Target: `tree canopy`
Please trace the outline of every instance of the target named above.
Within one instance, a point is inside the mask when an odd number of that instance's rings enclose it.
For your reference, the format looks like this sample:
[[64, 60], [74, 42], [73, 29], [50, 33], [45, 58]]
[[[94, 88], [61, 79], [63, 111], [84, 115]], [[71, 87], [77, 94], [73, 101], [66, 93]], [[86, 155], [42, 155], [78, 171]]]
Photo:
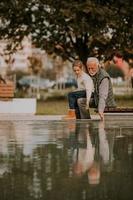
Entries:
[[87, 56], [91, 56], [94, 55], [99, 57], [103, 55], [107, 58], [114, 49], [119, 49], [133, 54], [133, 25], [132, 21], [133, 5], [133, 0], [94, 0], [5, 0], [0, 2], [0, 38], [10, 41], [9, 49], [14, 50], [24, 36], [30, 36], [33, 44], [45, 50], [49, 53], [55, 53], [61, 55], [65, 59], [71, 60], [78, 57], [85, 63]]

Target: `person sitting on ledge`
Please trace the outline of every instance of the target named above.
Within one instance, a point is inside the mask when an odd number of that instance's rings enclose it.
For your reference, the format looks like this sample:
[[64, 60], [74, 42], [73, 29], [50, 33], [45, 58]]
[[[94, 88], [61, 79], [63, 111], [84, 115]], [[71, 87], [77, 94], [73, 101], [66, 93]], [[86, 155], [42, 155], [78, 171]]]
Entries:
[[[99, 60], [95, 57], [89, 57], [87, 60], [87, 69], [88, 73], [91, 77], [93, 79], [94, 87], [94, 92], [91, 97], [89, 106], [93, 108], [97, 108], [98, 113], [102, 121], [103, 119], [104, 121], [104, 110], [107, 106], [107, 108], [112, 107], [116, 107], [116, 104], [114, 98], [112, 85], [111, 80], [109, 75], [100, 65]], [[81, 119], [91, 118], [90, 117], [90, 115], [89, 111], [86, 110], [86, 103], [85, 105], [86, 99], [84, 98], [79, 98], [77, 101], [77, 102], [80, 112]]]
[[69, 109], [67, 115], [62, 119], [81, 119], [80, 114], [77, 103], [78, 98], [85, 98], [85, 109], [89, 109], [89, 104], [92, 92], [94, 91], [94, 87], [93, 82], [91, 78], [88, 74], [83, 71], [83, 63], [79, 60], [75, 60], [72, 67], [73, 67], [73, 70], [76, 76], [77, 84], [77, 88], [76, 90], [69, 93], [68, 95]]

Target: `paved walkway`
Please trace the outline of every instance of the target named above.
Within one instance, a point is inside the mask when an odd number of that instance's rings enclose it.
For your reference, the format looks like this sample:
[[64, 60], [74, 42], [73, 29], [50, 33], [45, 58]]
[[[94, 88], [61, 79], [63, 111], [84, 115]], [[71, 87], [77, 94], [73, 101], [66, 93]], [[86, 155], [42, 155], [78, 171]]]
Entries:
[[[52, 121], [57, 121], [62, 120], [62, 119], [64, 115], [41, 115], [25, 114], [0, 114], [0, 121], [14, 121], [23, 120], [21, 121], [27, 120], [25, 121], [30, 120], [28, 121], [39, 120], [37, 121], [41, 120], [50, 121], [54, 120]], [[105, 116], [105, 120], [133, 120], [133, 113], [106, 113]], [[91, 120], [100, 120], [100, 119], [99, 115], [91, 115]]]
[[[57, 121], [62, 120], [62, 119], [64, 115], [40, 115], [24, 114], [0, 114], [0, 121], [5, 121], [14, 120], [12, 121], [16, 120], [14, 121], [19, 120], [40, 120], [53, 121]], [[100, 119], [98, 115], [93, 115], [92, 118], [92, 120], [98, 120]]]

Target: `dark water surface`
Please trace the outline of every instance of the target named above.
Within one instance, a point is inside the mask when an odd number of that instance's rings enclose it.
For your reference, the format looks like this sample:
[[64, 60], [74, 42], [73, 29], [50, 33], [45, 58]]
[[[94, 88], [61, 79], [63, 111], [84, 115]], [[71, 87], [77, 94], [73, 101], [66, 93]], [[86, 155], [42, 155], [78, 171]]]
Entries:
[[42, 121], [1, 121], [0, 124], [0, 200], [73, 200], [133, 200], [133, 126], [132, 122], [117, 123], [117, 122], [104, 124], [98, 121], [80, 122]]

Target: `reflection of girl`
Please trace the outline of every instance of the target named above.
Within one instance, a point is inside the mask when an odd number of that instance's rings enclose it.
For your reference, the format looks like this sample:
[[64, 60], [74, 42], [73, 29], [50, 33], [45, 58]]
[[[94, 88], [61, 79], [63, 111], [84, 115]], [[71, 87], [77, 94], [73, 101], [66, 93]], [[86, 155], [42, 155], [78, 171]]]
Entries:
[[78, 160], [75, 160], [74, 169], [75, 174], [80, 175], [86, 171], [89, 169], [87, 168], [90, 168], [94, 160], [94, 154], [95, 150], [93, 146], [92, 145], [89, 134], [87, 134], [87, 147], [85, 148], [78, 148], [78, 150], [74, 152], [75, 156], [75, 158]]
[[90, 184], [98, 184], [100, 179], [100, 169], [99, 164], [98, 162], [94, 160], [95, 156], [95, 148], [92, 144], [88, 128], [86, 128], [86, 138], [87, 144], [86, 148], [78, 148], [77, 151], [73, 152], [75, 153], [74, 156], [75, 157], [74, 166], [73, 171], [74, 169], [74, 174], [80, 176], [84, 173], [87, 172], [88, 174], [88, 180]]

